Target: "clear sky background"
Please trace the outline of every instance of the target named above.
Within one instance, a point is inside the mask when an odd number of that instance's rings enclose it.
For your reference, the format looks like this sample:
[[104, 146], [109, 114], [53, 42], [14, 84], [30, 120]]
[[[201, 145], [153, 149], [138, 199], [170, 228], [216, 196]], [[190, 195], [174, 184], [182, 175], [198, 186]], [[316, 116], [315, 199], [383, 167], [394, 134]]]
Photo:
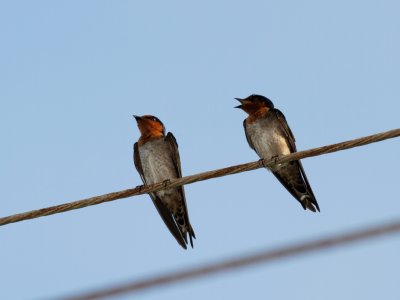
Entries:
[[[163, 1], [97, 1], [1, 1], [0, 6], [0, 129], [1, 133], [0, 180], [0, 217], [138, 186], [141, 182], [132, 161], [132, 145], [140, 136], [132, 114], [155, 114], [178, 139], [184, 175], [257, 160], [257, 156], [247, 145], [242, 125], [245, 113], [232, 107], [238, 104], [233, 98], [258, 93], [269, 97], [285, 115], [297, 139], [297, 147], [302, 150], [400, 127], [400, 1], [394, 1]], [[183, 250], [169, 233], [147, 195], [125, 199], [75, 211], [0, 227], [0, 299], [39, 299], [75, 293], [235, 256], [382, 221], [400, 216], [399, 182], [400, 142], [396, 139], [346, 151], [303, 160], [305, 169], [321, 208], [321, 214], [307, 213], [268, 171], [262, 169], [190, 185], [185, 188], [191, 221], [197, 237], [194, 249]], [[399, 299], [400, 237], [390, 237], [235, 272], [141, 293], [140, 299], [295, 299]]]

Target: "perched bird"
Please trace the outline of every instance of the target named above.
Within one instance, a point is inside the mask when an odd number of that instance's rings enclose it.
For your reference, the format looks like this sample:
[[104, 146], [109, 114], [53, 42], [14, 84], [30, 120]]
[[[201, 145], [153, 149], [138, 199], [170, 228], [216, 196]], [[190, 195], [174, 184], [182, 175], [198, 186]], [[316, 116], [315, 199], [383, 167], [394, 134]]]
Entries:
[[[147, 185], [182, 177], [180, 159], [176, 140], [172, 133], [165, 134], [165, 128], [162, 122], [157, 118], [150, 115], [138, 116], [134, 116], [141, 134], [140, 138], [134, 145], [134, 164], [141, 177], [143, 183]], [[193, 242], [192, 238], [196, 237], [190, 223], [185, 198], [184, 186], [168, 188], [155, 192], [149, 194], [161, 217], [168, 228], [179, 244], [185, 249], [187, 248], [187, 235], [189, 235], [190, 243], [193, 249]]]
[[[250, 147], [262, 158], [270, 159], [282, 155], [286, 155], [297, 151], [293, 134], [282, 112], [275, 108], [271, 100], [261, 95], [257, 95], [253, 94], [244, 99], [234, 98], [242, 104], [236, 107], [245, 111], [248, 115], [243, 124], [247, 140]], [[300, 203], [305, 210], [308, 209], [315, 212], [320, 210], [317, 202], [300, 161], [294, 161], [275, 165], [270, 168], [272, 172], [281, 183]]]

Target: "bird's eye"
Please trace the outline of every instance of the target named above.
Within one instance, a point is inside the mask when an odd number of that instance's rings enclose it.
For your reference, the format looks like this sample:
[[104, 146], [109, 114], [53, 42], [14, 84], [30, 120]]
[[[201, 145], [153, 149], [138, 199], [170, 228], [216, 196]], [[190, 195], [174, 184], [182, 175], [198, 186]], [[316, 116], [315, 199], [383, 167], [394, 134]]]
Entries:
[[153, 117], [152, 120], [156, 122], [159, 120], [155, 117]]

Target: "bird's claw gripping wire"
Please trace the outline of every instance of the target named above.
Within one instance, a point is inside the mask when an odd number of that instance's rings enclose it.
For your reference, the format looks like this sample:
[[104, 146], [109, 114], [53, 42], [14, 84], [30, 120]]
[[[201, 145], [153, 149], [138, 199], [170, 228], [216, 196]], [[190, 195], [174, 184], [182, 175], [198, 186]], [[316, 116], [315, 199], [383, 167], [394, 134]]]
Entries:
[[264, 158], [260, 158], [259, 161], [260, 164], [265, 168], [266, 168], [265, 162]]
[[280, 158], [280, 155], [275, 155], [271, 157], [271, 160], [276, 164], [277, 164]]
[[138, 189], [138, 193], [142, 193], [141, 192], [144, 186], [143, 185], [139, 185], [134, 188], [137, 189]]
[[[268, 162], [273, 160], [274, 164], [278, 164], [280, 157], [280, 155], [275, 155], [271, 157], [268, 161]], [[266, 164], [266, 160], [264, 158], [260, 158], [262, 159], [259, 159], [259, 163], [265, 168], [269, 168], [268, 167]]]
[[170, 179], [167, 179], [163, 181], [163, 185], [164, 189], [167, 188], [167, 187], [170, 183], [171, 182]]

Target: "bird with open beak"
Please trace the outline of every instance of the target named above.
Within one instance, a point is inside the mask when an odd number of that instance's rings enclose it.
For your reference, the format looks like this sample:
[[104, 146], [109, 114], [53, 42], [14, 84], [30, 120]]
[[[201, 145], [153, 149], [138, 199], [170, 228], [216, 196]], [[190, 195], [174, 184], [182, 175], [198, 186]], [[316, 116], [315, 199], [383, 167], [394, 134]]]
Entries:
[[[270, 159], [282, 155], [286, 155], [297, 151], [293, 134], [282, 112], [275, 108], [271, 100], [261, 95], [257, 95], [253, 94], [244, 99], [234, 98], [241, 103], [235, 108], [240, 108], [248, 114], [248, 116], [243, 123], [248, 145], [257, 153], [260, 158]], [[299, 201], [303, 208], [315, 212], [320, 211], [319, 206], [307, 178], [302, 165], [301, 161], [291, 161], [291, 162], [274, 165], [270, 169], [275, 176], [281, 183], [292, 195], [295, 199]]]
[[[134, 116], [136, 120], [141, 135], [139, 139], [134, 145], [134, 164], [141, 177], [143, 183], [147, 185], [182, 177], [180, 159], [176, 140], [172, 133], [165, 134], [165, 128], [163, 124], [157, 117], [148, 115], [142, 116]], [[166, 188], [157, 192], [149, 193], [151, 198], [161, 217], [171, 233], [180, 245], [186, 250], [188, 241], [186, 236], [189, 235], [191, 247], [193, 247], [193, 238], [195, 238], [195, 234], [190, 224], [185, 196], [184, 187], [180, 187]]]

